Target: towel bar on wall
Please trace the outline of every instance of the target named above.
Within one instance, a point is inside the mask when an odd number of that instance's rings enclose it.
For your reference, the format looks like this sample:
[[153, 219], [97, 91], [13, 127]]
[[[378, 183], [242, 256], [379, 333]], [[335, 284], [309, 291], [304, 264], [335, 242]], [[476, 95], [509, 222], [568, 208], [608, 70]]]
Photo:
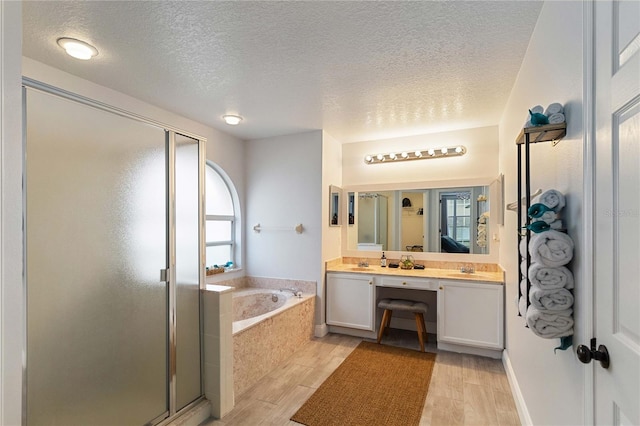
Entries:
[[293, 227], [279, 226], [262, 226], [258, 223], [252, 228], [255, 232], [259, 233], [262, 231], [288, 231], [293, 230], [297, 233], [300, 234], [302, 233], [304, 228], [302, 224], [298, 224]]

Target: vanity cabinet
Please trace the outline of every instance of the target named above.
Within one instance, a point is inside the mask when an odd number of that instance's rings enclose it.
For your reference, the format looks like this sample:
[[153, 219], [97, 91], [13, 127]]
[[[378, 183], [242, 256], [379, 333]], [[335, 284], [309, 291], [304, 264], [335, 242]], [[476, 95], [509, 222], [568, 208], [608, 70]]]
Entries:
[[326, 304], [326, 320], [328, 325], [338, 326], [370, 331], [374, 331], [375, 305], [375, 287], [373, 284], [373, 277], [369, 275], [341, 273], [327, 273], [326, 292], [327, 297]]
[[504, 320], [504, 289], [503, 285], [473, 282], [441, 280], [438, 292], [438, 341], [447, 343], [491, 349], [503, 350]]

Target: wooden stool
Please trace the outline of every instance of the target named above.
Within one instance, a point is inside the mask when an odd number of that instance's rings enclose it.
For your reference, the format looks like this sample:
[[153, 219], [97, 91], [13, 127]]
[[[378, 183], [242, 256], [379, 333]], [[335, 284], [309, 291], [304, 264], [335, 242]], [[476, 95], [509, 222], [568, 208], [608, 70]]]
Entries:
[[405, 311], [414, 313], [416, 322], [417, 330], [421, 351], [424, 352], [424, 343], [427, 342], [427, 335], [424, 317], [428, 309], [428, 305], [424, 303], [400, 299], [383, 299], [378, 302], [378, 307], [384, 309], [377, 340], [380, 344], [384, 332], [388, 330], [393, 310], [400, 311]]

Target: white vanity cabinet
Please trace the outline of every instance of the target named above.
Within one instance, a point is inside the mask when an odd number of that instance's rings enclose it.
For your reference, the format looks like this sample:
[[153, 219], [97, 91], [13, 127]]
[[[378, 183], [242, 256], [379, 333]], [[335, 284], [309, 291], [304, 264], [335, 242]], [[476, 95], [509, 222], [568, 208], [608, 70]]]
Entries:
[[438, 338], [439, 342], [490, 349], [503, 350], [504, 320], [504, 288], [502, 284], [481, 283], [452, 280], [440, 280], [438, 295]]
[[372, 276], [361, 274], [337, 273], [327, 273], [326, 290], [326, 321], [328, 325], [337, 326], [369, 331], [374, 331], [375, 305], [375, 288]]

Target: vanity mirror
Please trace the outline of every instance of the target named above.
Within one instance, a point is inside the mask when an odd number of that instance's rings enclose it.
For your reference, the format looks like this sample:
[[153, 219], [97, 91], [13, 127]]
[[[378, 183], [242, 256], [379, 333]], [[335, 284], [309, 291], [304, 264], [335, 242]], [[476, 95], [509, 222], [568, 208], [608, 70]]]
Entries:
[[343, 189], [349, 202], [350, 221], [344, 234], [348, 251], [381, 251], [447, 253], [483, 255], [490, 255], [492, 228], [496, 222], [491, 217], [491, 193], [497, 199], [498, 188], [490, 189], [491, 179], [468, 182], [456, 182], [435, 184], [429, 182], [406, 184], [352, 187]]

